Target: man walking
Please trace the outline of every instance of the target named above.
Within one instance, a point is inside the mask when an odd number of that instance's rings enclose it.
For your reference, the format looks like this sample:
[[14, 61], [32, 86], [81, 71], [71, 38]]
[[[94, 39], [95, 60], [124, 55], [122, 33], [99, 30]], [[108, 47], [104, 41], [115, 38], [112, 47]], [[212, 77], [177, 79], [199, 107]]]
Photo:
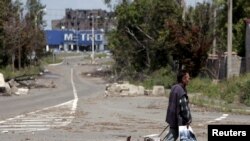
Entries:
[[165, 138], [165, 141], [176, 141], [178, 137], [179, 131], [178, 126], [182, 126], [185, 125], [189, 126], [190, 122], [191, 124], [192, 119], [189, 106], [189, 101], [186, 88], [190, 80], [190, 78], [189, 73], [185, 70], [183, 70], [179, 72], [177, 76], [177, 81], [178, 83], [172, 86], [169, 98], [168, 108], [167, 111], [166, 122], [169, 124], [170, 128], [168, 133]]

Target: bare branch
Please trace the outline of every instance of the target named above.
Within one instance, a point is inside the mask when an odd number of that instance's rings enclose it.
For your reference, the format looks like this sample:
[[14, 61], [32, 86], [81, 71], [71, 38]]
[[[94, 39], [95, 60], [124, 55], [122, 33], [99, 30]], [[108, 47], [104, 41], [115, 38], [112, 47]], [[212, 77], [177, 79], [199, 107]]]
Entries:
[[154, 39], [149, 35], [142, 30], [139, 26], [136, 26], [137, 29], [145, 35], [145, 36], [153, 41], [155, 41], [155, 39]]
[[145, 49], [146, 48], [137, 38], [134, 34], [135, 33], [131, 32], [131, 31], [126, 25], [126, 30], [127, 28], [126, 32], [132, 36], [136, 41], [136, 42], [140, 45]]
[[149, 69], [150, 67], [150, 65], [151, 63], [148, 50], [145, 46], [145, 45], [140, 42], [134, 34], [135, 33], [131, 32], [131, 31], [127, 26], [124, 28], [128, 29], [125, 31], [129, 34], [135, 39], [137, 43], [141, 45], [143, 48], [144, 49], [146, 50], [147, 58], [146, 64], [148, 67]]

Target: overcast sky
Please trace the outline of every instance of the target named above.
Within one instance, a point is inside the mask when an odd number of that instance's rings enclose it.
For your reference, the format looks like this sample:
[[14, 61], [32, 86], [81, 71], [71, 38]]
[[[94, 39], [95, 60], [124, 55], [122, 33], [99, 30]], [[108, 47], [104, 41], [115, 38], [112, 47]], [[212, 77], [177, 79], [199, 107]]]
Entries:
[[[103, 0], [40, 0], [42, 4], [46, 5], [46, 14], [44, 18], [45, 18], [47, 25], [46, 29], [51, 29], [51, 20], [56, 19], [61, 19], [65, 14], [65, 10], [66, 8], [79, 9], [104, 9], [108, 11], [111, 10], [104, 4]], [[186, 0], [189, 5], [193, 5], [195, 4], [193, 3], [205, 1], [203, 0]], [[27, 0], [21, 0], [25, 5], [26, 1]], [[116, 1], [118, 0], [114, 0], [112, 1]]]

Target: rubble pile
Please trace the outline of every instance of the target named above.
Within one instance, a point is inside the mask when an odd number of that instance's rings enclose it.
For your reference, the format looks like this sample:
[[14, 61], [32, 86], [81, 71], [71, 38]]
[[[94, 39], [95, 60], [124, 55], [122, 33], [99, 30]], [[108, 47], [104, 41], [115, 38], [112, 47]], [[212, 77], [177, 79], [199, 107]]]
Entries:
[[138, 86], [131, 84], [127, 82], [121, 82], [123, 83], [118, 83], [106, 84], [105, 92], [105, 96], [140, 96], [144, 95], [159, 96], [165, 95], [165, 90], [164, 86], [154, 86], [152, 90], [148, 90], [146, 89], [142, 86]]
[[56, 87], [53, 80], [35, 79], [33, 78], [27, 79], [20, 81], [16, 81], [13, 79], [12, 79], [7, 82], [6, 83], [4, 77], [2, 73], [0, 73], [0, 95], [6, 96], [17, 95], [26, 95], [28, 94], [30, 89], [35, 88], [54, 88]]

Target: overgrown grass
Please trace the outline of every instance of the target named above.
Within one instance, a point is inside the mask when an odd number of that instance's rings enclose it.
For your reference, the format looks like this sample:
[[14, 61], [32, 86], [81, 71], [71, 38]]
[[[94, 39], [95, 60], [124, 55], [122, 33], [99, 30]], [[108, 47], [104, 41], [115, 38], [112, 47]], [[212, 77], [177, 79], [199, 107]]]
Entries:
[[58, 54], [55, 55], [62, 58], [65, 57], [69, 57], [76, 56], [80, 56], [87, 53], [83, 52], [73, 52], [75, 51], [71, 52], [67, 51], [69, 52], [61, 52]]
[[40, 72], [44, 70], [44, 66], [50, 64], [54, 63], [58, 63], [62, 62], [63, 58], [58, 56], [53, 58], [52, 54], [50, 55], [46, 55], [48, 56], [44, 57], [40, 60], [38, 65], [32, 65], [22, 68], [19, 70], [15, 68], [14, 72], [11, 67], [11, 65], [8, 66], [3, 68], [0, 68], [0, 72], [4, 75], [5, 80], [9, 80], [16, 77], [21, 76], [27, 76], [31, 75], [35, 76], [40, 73]]
[[31, 66], [23, 68], [19, 70], [16, 69], [14, 72], [11, 67], [12, 66], [8, 66], [4, 68], [2, 68], [1, 67], [0, 72], [3, 73], [4, 77], [5, 80], [9, 80], [16, 77], [21, 76], [30, 75], [34, 75], [39, 74], [40, 71], [41, 73], [42, 67], [38, 66]]
[[54, 64], [59, 63], [63, 61], [63, 56], [62, 55], [58, 56], [60, 55], [54, 55], [54, 57], [51, 53], [51, 55], [46, 55], [48, 56], [44, 57], [39, 61], [41, 61], [41, 65], [53, 64], [56, 63]]
[[236, 77], [229, 79], [231, 80], [225, 81], [223, 82], [220, 87], [222, 87], [224, 91], [221, 92], [221, 97], [230, 103], [232, 103], [234, 99], [237, 102], [242, 103], [248, 106], [250, 106], [250, 73], [247, 74], [241, 75], [240, 77]]
[[206, 97], [210, 99], [225, 101], [227, 105], [228, 104], [235, 103], [241, 103], [250, 106], [250, 74], [246, 74], [238, 77], [234, 77], [228, 80], [224, 80], [218, 83], [219, 84], [215, 83], [210, 79], [206, 79], [198, 78], [193, 79], [188, 86], [188, 89], [190, 93], [201, 93], [202, 97]]
[[[234, 77], [228, 80], [216, 81], [213, 80], [209, 78], [195, 78], [190, 81], [190, 83], [187, 88], [189, 93], [193, 93], [193, 102], [200, 105], [215, 107], [215, 108], [222, 107], [224, 111], [230, 111], [232, 107], [231, 106], [236, 104], [237, 106], [237, 103], [247, 105], [245, 106], [250, 106], [250, 72], [249, 74], [245, 74], [238, 77]], [[162, 85], [167, 89], [171, 88], [172, 84], [176, 83], [176, 74], [172, 73], [169, 68], [163, 68], [151, 74], [149, 77], [140, 83], [146, 88], [150, 89], [155, 85]]]
[[150, 89], [155, 85], [161, 85], [165, 87], [165, 88], [169, 88], [174, 84], [176, 79], [175, 77], [175, 73], [171, 72], [169, 67], [165, 67], [167, 68], [163, 68], [154, 72], [146, 79], [142, 82], [142, 84], [145, 88]]
[[96, 53], [95, 56], [95, 58], [103, 58], [107, 57], [107, 54], [105, 53]]
[[212, 79], [206, 78], [196, 78], [191, 80], [189, 86], [188, 84], [187, 88], [190, 93], [202, 93], [207, 95], [205, 96], [216, 98], [220, 97], [220, 91], [218, 85], [211, 80]]

